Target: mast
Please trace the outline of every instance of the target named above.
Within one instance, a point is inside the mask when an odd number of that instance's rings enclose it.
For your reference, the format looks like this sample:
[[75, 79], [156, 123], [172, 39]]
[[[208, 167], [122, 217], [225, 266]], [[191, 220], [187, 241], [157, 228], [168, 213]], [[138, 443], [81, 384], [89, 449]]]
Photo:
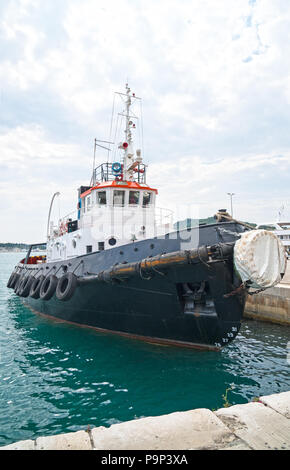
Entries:
[[[132, 135], [132, 131], [131, 129], [137, 126], [131, 121], [132, 117], [130, 113], [130, 109], [132, 104], [132, 96], [135, 99], [141, 99], [136, 97], [134, 93], [132, 95], [130, 94], [131, 90], [126, 82], [126, 99], [125, 104], [126, 106], [124, 114], [120, 114], [125, 117], [125, 128], [124, 132], [125, 136], [125, 141], [119, 144], [119, 148], [124, 151], [123, 158], [123, 180], [128, 181], [133, 180], [134, 176], [133, 170], [138, 164], [142, 162], [141, 154], [141, 150], [136, 150], [136, 157], [134, 160], [134, 152]], [[118, 93], [121, 95], [123, 93]]]
[[131, 126], [130, 115], [130, 108], [132, 103], [130, 93], [130, 89], [128, 85], [128, 83], [126, 83], [126, 121], [124, 151], [124, 163], [123, 161], [124, 169], [124, 180], [127, 181], [130, 177], [130, 173], [128, 170], [129, 163], [133, 156], [132, 139], [132, 134], [130, 126]]

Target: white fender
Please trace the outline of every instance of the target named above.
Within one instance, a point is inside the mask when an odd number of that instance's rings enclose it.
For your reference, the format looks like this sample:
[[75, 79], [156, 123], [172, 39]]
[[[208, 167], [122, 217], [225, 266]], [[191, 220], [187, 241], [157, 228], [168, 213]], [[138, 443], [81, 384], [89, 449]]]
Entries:
[[240, 239], [236, 243], [234, 249], [234, 265], [243, 282], [247, 281], [251, 281], [251, 287], [258, 289], [264, 289], [272, 287], [280, 282], [285, 271], [287, 259], [285, 249], [282, 243], [279, 239], [273, 232], [265, 230], [252, 230], [242, 234]]

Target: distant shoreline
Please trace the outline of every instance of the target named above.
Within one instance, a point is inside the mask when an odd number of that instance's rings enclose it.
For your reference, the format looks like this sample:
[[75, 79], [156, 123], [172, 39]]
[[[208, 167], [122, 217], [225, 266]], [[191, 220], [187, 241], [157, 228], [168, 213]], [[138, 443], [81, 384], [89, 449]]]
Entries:
[[[26, 253], [28, 249], [1, 249], [0, 247], [0, 254], [3, 253]], [[44, 253], [47, 251], [45, 250], [33, 250], [33, 253]]]
[[[5, 243], [0, 243], [0, 253], [6, 253], [27, 252], [31, 245], [30, 244], [22, 243], [17, 243], [7, 242]], [[35, 249], [33, 249], [33, 252], [42, 252], [46, 251], [46, 247], [45, 244], [41, 244], [43, 245], [35, 246]]]

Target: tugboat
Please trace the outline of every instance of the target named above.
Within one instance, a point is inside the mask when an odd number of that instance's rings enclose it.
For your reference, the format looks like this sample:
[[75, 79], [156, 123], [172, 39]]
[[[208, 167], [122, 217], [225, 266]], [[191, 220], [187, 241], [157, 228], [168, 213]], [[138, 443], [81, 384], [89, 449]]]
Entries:
[[[170, 212], [159, 212], [156, 207], [157, 189], [147, 184], [147, 167], [143, 162], [141, 149], [134, 150], [133, 133], [136, 128], [137, 118], [131, 107], [138, 99], [126, 83], [126, 92], [117, 94], [123, 99], [125, 109], [119, 115], [125, 123], [124, 140], [115, 144], [115, 156], [119, 152], [122, 157], [95, 167], [95, 156], [97, 145], [111, 152], [113, 143], [95, 140], [94, 166], [90, 185], [78, 188], [76, 214], [64, 217], [55, 224], [51, 219], [51, 212], [56, 193], [51, 200], [47, 229], [46, 256], [32, 256], [32, 251], [37, 245], [31, 245], [25, 258], [16, 265], [7, 284], [33, 311], [68, 322], [153, 343], [172, 345], [210, 350], [219, 350], [231, 342], [239, 332], [247, 294], [273, 286], [280, 281], [285, 271], [285, 255], [283, 245], [273, 233], [262, 230], [254, 230], [242, 223], [231, 219], [225, 211], [220, 211], [216, 217], [216, 223], [180, 229], [174, 229]], [[107, 143], [110, 147], [105, 147], [98, 142]]]

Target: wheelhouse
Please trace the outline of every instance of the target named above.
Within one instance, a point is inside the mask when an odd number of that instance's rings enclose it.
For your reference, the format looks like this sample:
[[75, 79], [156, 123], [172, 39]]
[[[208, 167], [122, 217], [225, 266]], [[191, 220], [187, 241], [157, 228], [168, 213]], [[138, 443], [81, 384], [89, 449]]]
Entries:
[[[58, 225], [51, 222], [48, 231], [47, 256], [49, 261], [70, 258], [97, 251], [101, 251], [155, 236], [157, 232], [157, 223], [162, 225], [162, 215], [155, 216], [157, 189], [150, 187], [146, 181], [146, 172], [147, 166], [143, 163], [140, 149], [134, 150], [132, 134], [136, 127], [133, 114], [130, 110], [132, 102], [140, 99], [130, 92], [130, 88], [126, 84], [126, 94], [119, 94], [126, 97], [125, 103], [126, 107], [124, 112], [118, 115], [125, 119], [125, 140], [118, 144], [114, 143], [114, 155], [112, 160], [95, 167], [95, 154], [97, 146], [104, 148], [95, 138], [94, 167], [89, 186], [81, 186], [78, 190], [77, 211], [59, 220]], [[172, 218], [169, 223], [168, 214], [172, 215], [171, 210], [164, 214], [166, 221], [164, 225], [168, 231], [172, 228]], [[107, 147], [108, 155], [111, 149]]]

